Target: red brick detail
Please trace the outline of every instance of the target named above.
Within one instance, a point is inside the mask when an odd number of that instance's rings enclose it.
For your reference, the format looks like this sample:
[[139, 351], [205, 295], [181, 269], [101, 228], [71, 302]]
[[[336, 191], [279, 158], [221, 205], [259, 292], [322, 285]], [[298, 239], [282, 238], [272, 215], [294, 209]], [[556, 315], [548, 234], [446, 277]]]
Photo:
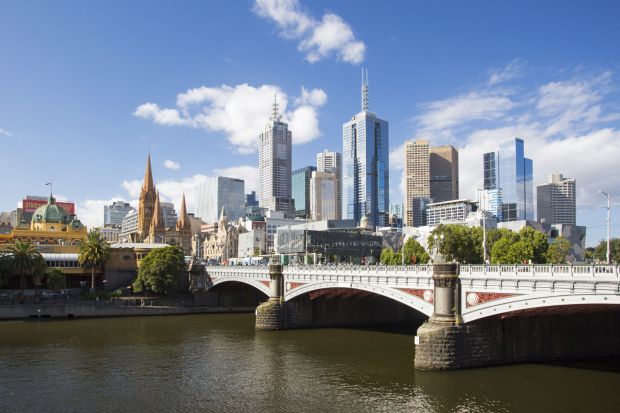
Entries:
[[400, 288], [398, 289], [408, 294], [413, 295], [427, 302], [432, 303], [434, 298], [432, 290], [426, 289], [416, 289]]
[[266, 281], [263, 280], [259, 281], [259, 282], [267, 286], [268, 287], [270, 287], [270, 281]]
[[496, 293], [470, 292], [466, 292], [466, 308], [472, 307], [489, 302], [505, 298], [507, 298], [519, 295], [520, 294], [500, 293]]
[[293, 282], [289, 282], [291, 283], [287, 283], [287, 291], [290, 291], [298, 287], [306, 284], [307, 283]]

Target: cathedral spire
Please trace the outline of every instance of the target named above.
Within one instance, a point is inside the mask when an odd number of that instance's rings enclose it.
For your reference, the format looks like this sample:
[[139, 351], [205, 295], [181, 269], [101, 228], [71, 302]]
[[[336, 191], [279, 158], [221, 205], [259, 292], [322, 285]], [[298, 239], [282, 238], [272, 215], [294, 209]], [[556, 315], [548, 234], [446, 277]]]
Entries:
[[154, 228], [160, 228], [164, 226], [162, 210], [160, 204], [160, 200], [159, 193], [157, 190], [155, 201], [152, 220], [151, 221], [151, 226]]
[[189, 218], [186, 209], [186, 202], [184, 193], [183, 193], [180, 212], [178, 221], [177, 222], [177, 230], [180, 230], [190, 226]]
[[147, 162], [144, 179], [142, 190], [145, 192], [149, 192], [153, 190], [154, 188], [152, 173], [150, 156], [150, 152], [147, 158]]

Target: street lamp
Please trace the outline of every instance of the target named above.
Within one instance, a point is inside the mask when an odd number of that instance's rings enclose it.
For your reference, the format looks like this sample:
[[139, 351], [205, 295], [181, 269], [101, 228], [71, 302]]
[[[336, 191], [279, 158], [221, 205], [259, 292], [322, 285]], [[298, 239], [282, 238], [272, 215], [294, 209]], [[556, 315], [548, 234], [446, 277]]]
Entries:
[[483, 218], [483, 260], [484, 264], [487, 264], [488, 258], [487, 248], [486, 229], [486, 213], [487, 195], [485, 191], [478, 188], [479, 193], [481, 190], [483, 194], [478, 196], [479, 200], [482, 205], [481, 210]]
[[610, 254], [610, 194], [604, 191], [600, 190], [597, 192], [604, 195], [607, 197], [607, 224], [606, 222], [607, 230], [607, 247], [606, 260], [609, 265], [611, 263]]

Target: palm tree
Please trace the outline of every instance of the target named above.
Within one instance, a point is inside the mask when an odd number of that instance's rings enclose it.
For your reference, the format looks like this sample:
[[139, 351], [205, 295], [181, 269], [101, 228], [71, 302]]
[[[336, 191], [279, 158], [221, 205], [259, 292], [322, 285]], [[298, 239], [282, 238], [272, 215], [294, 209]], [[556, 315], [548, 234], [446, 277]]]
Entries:
[[91, 267], [91, 290], [95, 290], [95, 269], [98, 265], [103, 267], [110, 256], [110, 246], [99, 230], [91, 230], [87, 235], [87, 239], [79, 244], [79, 255], [78, 260], [83, 267]]
[[25, 241], [17, 240], [14, 245], [10, 246], [8, 250], [12, 258], [11, 266], [14, 272], [18, 273], [20, 277], [20, 289], [22, 293], [25, 288], [26, 280], [26, 275], [32, 275], [37, 268], [44, 262], [41, 254], [36, 248], [36, 246]]

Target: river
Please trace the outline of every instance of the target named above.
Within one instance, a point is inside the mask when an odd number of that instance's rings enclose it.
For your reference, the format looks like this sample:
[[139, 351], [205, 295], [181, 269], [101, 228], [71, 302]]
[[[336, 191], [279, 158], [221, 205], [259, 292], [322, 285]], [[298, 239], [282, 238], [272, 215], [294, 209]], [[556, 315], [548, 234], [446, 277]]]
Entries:
[[446, 372], [426, 372], [413, 370], [413, 330], [396, 332], [353, 329], [327, 329], [255, 332], [253, 314], [204, 315], [14, 322], [0, 323], [0, 412], [269, 412], [378, 412], [418, 411], [439, 412], [563, 412], [616, 411], [620, 405], [620, 362], [614, 358], [555, 364], [529, 364]]

